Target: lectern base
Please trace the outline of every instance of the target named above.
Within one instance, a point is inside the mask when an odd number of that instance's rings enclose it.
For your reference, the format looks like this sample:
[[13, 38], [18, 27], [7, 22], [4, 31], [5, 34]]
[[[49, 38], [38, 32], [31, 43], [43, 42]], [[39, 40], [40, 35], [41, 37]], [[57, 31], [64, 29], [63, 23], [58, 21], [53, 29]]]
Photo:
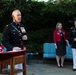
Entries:
[[[1, 59], [0, 60], [0, 75], [3, 74], [16, 75], [18, 75], [20, 72], [24, 74], [22, 75], [26, 75], [26, 60], [25, 51], [18, 51], [20, 52], [16, 52], [6, 53], [0, 54], [0, 57], [6, 57]], [[6, 70], [2, 70], [1, 64], [2, 65], [3, 64], [10, 65], [10, 69]], [[15, 65], [17, 65], [18, 64], [22, 64], [22, 69], [16, 68], [15, 69]], [[8, 54], [8, 58], [7, 56]], [[2, 55], [3, 55], [4, 56], [2, 56]], [[20, 75], [21, 75], [21, 74], [20, 73]]]

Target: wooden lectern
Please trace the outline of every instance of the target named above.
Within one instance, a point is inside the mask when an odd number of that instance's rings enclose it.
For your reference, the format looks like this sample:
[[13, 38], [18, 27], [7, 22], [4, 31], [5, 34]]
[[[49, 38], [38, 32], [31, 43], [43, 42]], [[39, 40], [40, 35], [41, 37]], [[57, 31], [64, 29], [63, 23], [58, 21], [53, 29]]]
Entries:
[[[23, 50], [18, 51], [13, 52], [13, 51], [8, 52], [4, 52], [0, 53], [0, 74], [5, 74], [14, 75], [18, 73], [23, 72], [23, 75], [26, 75], [26, 59], [25, 52], [27, 51]], [[2, 64], [10, 65], [10, 70], [2, 70]], [[22, 63], [23, 69], [15, 69], [15, 65], [18, 64], [19, 64]]]

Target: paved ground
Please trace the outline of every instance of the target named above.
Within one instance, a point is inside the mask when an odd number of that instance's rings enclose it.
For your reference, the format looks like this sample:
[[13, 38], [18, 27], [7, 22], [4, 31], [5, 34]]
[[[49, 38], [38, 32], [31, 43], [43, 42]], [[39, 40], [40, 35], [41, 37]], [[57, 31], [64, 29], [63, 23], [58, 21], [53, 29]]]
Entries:
[[65, 68], [58, 68], [55, 63], [51, 62], [53, 63], [43, 63], [45, 64], [41, 63], [37, 64], [39, 63], [30, 63], [32, 64], [28, 65], [27, 70], [27, 75], [76, 75], [76, 72], [73, 72], [72, 69], [72, 63], [69, 64], [69, 62], [67, 63], [65, 63]]
[[[72, 69], [72, 61], [65, 62], [65, 68], [58, 68], [56, 65], [56, 61], [55, 60], [53, 61], [48, 62], [48, 61], [44, 63], [43, 63], [42, 59], [41, 62], [40, 60], [38, 64], [36, 60], [33, 61], [30, 61], [30, 63], [27, 67], [27, 75], [76, 75], [76, 72], [73, 72]], [[0, 75], [1, 75], [1, 74], [0, 73]]]

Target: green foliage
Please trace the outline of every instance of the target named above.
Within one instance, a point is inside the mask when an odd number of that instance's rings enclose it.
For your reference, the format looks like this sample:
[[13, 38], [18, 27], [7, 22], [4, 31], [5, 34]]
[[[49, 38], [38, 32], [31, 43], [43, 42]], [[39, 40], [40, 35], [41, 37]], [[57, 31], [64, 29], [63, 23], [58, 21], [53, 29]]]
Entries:
[[7, 1], [3, 2], [0, 2], [1, 6], [0, 7], [1, 7], [0, 12], [0, 24], [2, 25], [0, 31], [1, 32], [2, 32], [4, 27], [5, 27], [5, 25], [10, 23], [11, 21], [12, 23], [12, 19], [11, 14], [14, 9], [19, 9], [22, 13], [22, 21], [26, 27], [27, 30], [32, 31], [30, 30], [35, 30], [49, 28], [53, 27], [53, 29], [58, 21], [59, 21], [63, 23], [63, 24], [65, 28], [67, 24], [68, 25], [70, 20], [73, 20], [74, 17], [76, 17], [76, 9], [75, 11], [76, 6], [76, 2], [67, 2], [69, 3], [62, 2], [58, 4], [52, 4], [50, 1], [49, 3], [41, 2], [31, 1], [31, 3], [27, 2], [24, 3], [24, 5], [22, 5], [19, 3], [17, 3], [12, 1], [6, 2]]
[[52, 38], [53, 34], [53, 30], [55, 29], [50, 28], [52, 29], [43, 29], [29, 32], [27, 32], [28, 36], [29, 40], [28, 38], [28, 42], [27, 49], [28, 47], [30, 51], [35, 52], [37, 51], [41, 53], [43, 49], [43, 43], [46, 42], [53, 42], [53, 36]]
[[2, 41], [2, 34], [0, 32], [0, 44]]

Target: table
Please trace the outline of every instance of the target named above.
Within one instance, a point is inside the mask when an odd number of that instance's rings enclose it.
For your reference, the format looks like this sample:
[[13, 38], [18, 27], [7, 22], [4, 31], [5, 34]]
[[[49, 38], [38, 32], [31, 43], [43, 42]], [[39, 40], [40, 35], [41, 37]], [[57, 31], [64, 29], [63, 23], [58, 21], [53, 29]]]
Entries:
[[[23, 72], [23, 75], [26, 75], [26, 58], [25, 54], [26, 50], [22, 50], [18, 51], [13, 52], [13, 51], [8, 52], [4, 52], [0, 53], [0, 74], [8, 74], [13, 75], [18, 73]], [[5, 70], [2, 70], [2, 64], [10, 65], [10, 69], [8, 70], [9, 69]], [[17, 64], [19, 64], [22, 63], [23, 69], [16, 69], [13, 67]]]

